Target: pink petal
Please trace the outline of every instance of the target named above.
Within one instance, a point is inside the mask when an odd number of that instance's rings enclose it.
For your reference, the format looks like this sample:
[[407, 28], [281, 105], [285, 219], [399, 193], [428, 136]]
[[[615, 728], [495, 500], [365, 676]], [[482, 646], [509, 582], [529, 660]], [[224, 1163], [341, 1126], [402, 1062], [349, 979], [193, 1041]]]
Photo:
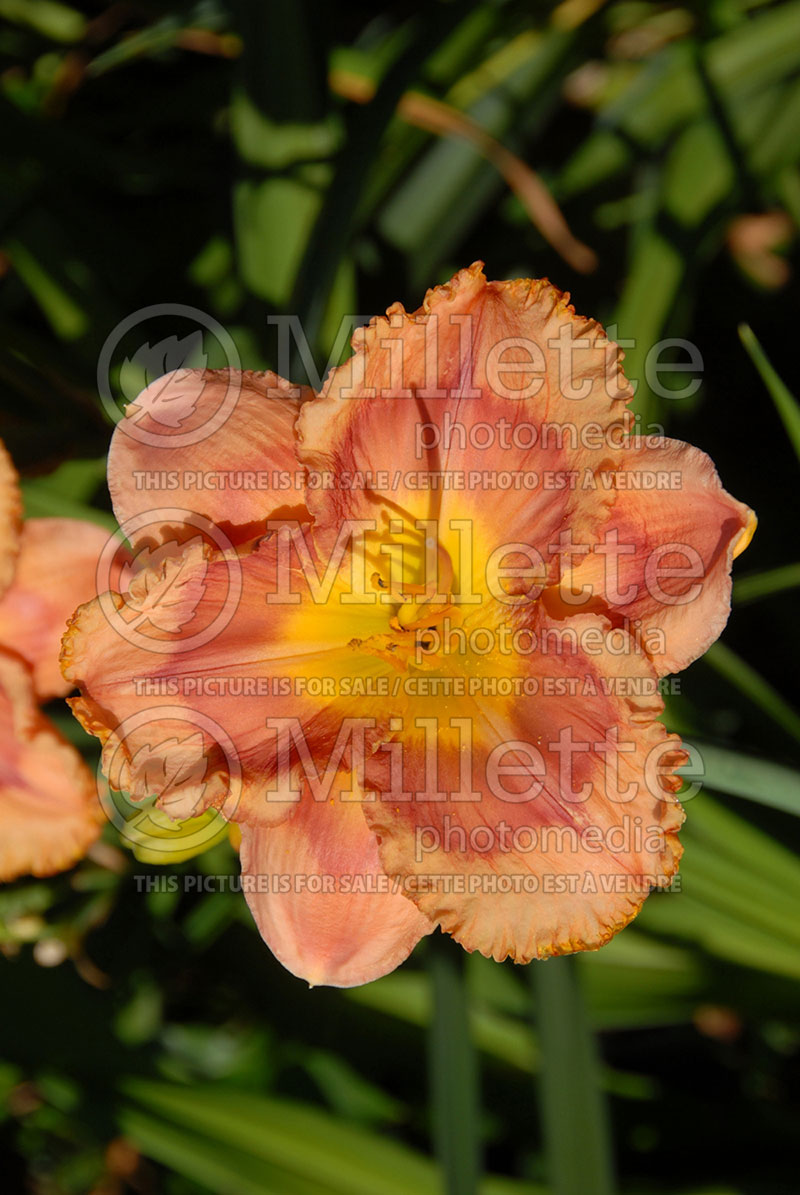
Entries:
[[[263, 533], [266, 520], [281, 508], [303, 506], [302, 484], [298, 481], [299, 464], [294, 452], [294, 424], [302, 401], [313, 393], [306, 387], [294, 387], [271, 372], [181, 369], [156, 380], [126, 409], [126, 417], [116, 427], [109, 454], [108, 481], [117, 520], [123, 525], [140, 515], [141, 521], [129, 535], [135, 549], [158, 538], [159, 511], [186, 509], [223, 527], [236, 543]], [[160, 520], [174, 526], [174, 515]]]
[[329, 602], [315, 602], [297, 565], [290, 572], [298, 603], [267, 600], [277, 594], [280, 539], [275, 534], [241, 556], [210, 552], [204, 544], [192, 544], [136, 577], [126, 597], [109, 592], [78, 610], [64, 639], [62, 662], [65, 676], [83, 695], [70, 704], [85, 728], [104, 742], [104, 768], [112, 784], [139, 798], [160, 793], [162, 807], [173, 816], [190, 816], [210, 807], [221, 808], [227, 817], [262, 825], [282, 820], [290, 811], [279, 797], [281, 786], [279, 740], [289, 742], [286, 722], [276, 729], [267, 719], [288, 719], [304, 734], [310, 755], [325, 771], [345, 719], [373, 713], [375, 726], [365, 734], [365, 751], [381, 738], [395, 707], [389, 696], [366, 707], [363, 696], [342, 694], [342, 681], [352, 677], [385, 678], [395, 673], [392, 663], [358, 644], [387, 627], [386, 607], [346, 605], [337, 600], [350, 575], [344, 560]]
[[[319, 527], [337, 527], [344, 518], [401, 518], [411, 525], [418, 519], [438, 519], [440, 540], [452, 556], [455, 538], [450, 522], [468, 515], [474, 522], [475, 538], [493, 549], [503, 543], [533, 540], [546, 561], [553, 556], [548, 546], [565, 524], [576, 529], [600, 516], [601, 499], [549, 482], [609, 455], [602, 437], [612, 425], [621, 426], [632, 391], [621, 372], [621, 354], [596, 322], [576, 316], [567, 296], [544, 280], [488, 283], [479, 262], [426, 295], [421, 309], [409, 315], [398, 303], [353, 336], [354, 355], [331, 374], [320, 398], [304, 405], [298, 421], [299, 454], [320, 481], [306, 496]], [[577, 433], [588, 423], [597, 426], [587, 448]], [[542, 423], [551, 425], [542, 442]]]
[[21, 509], [21, 502], [17, 475], [10, 458], [0, 440], [0, 598], [5, 592], [12, 580], [18, 552], [18, 537]]
[[20, 660], [0, 650], [0, 881], [10, 881], [24, 874], [49, 875], [72, 866], [99, 835], [102, 817], [93, 777], [76, 750], [61, 738], [36, 705], [29, 673]]
[[[410, 720], [397, 735], [403, 749], [402, 796], [385, 781], [376, 800], [363, 805], [366, 821], [378, 836], [383, 871], [398, 879], [423, 912], [467, 948], [501, 960], [509, 956], [518, 962], [600, 946], [634, 917], [652, 886], [663, 883], [675, 872], [681, 851], [676, 835], [684, 815], [672, 792], [680, 785], [670, 774], [685, 758], [679, 743], [656, 719], [663, 709], [652, 665], [623, 631], [610, 632], [607, 620], [581, 614], [571, 621], [575, 642], [565, 638], [561, 649], [530, 657], [521, 674], [538, 684], [538, 691], [527, 696], [487, 697], [479, 690], [470, 703], [433, 701], [413, 713], [439, 718], [437, 746], [426, 755], [424, 735]], [[526, 624], [540, 635], [564, 629], [537, 611]], [[654, 768], [659, 761], [666, 776], [662, 781]], [[494, 666], [483, 677], [497, 676]]]
[[[755, 527], [755, 514], [723, 489], [712, 461], [699, 449], [669, 438], [653, 444], [650, 437], [643, 445], [626, 447], [620, 457], [619, 471], [611, 477], [615, 501], [598, 536], [598, 542], [572, 574], [572, 586], [576, 592], [583, 586], [607, 607], [615, 621], [629, 620], [648, 648], [660, 676], [679, 671], [703, 654], [722, 632], [730, 612], [732, 559], [747, 546]], [[651, 483], [656, 479], [654, 488], [638, 488]], [[680, 570], [677, 576], [669, 576], [669, 570]]]
[[61, 642], [69, 618], [77, 606], [96, 596], [96, 573], [99, 557], [109, 538], [109, 533], [98, 525], [81, 520], [54, 518], [27, 519], [23, 524], [20, 540], [20, 552], [13, 582], [0, 603], [0, 646], [19, 654], [32, 668], [37, 695], [41, 701], [65, 695], [70, 687], [61, 674], [58, 661]]
[[243, 827], [241, 853], [243, 879], [248, 903], [264, 940], [284, 967], [313, 986], [349, 987], [364, 984], [390, 972], [406, 959], [417, 942], [434, 928], [432, 923], [388, 881], [380, 866], [376, 839], [365, 823], [360, 802], [343, 800], [340, 791], [350, 783], [341, 777], [328, 801], [316, 801], [307, 790], [289, 820], [270, 829]]

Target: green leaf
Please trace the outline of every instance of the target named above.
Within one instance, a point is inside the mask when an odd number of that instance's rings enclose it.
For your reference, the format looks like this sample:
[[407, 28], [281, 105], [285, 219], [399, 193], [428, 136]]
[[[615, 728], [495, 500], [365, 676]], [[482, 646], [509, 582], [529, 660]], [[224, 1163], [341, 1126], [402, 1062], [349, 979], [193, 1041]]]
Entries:
[[664, 205], [669, 214], [685, 227], [694, 227], [717, 205], [728, 196], [736, 181], [735, 173], [723, 138], [715, 121], [707, 119], [691, 124], [679, 137], [669, 153], [665, 170], [664, 189]]
[[379, 1086], [365, 1078], [338, 1053], [329, 1050], [309, 1049], [303, 1051], [301, 1062], [316, 1083], [327, 1102], [336, 1113], [347, 1119], [365, 1124], [376, 1124], [387, 1121], [396, 1122], [404, 1119], [405, 1110], [400, 1102], [392, 1097]]
[[5, 246], [18, 275], [36, 301], [57, 336], [66, 342], [78, 339], [88, 331], [90, 324], [89, 314], [74, 291], [50, 269], [49, 264], [38, 255], [35, 248], [30, 247], [17, 238], [10, 238]]
[[245, 284], [256, 295], [278, 305], [283, 305], [288, 301], [309, 236], [319, 212], [321, 201], [320, 193], [295, 178], [278, 177], [259, 182], [247, 180], [236, 185], [234, 209], [240, 267]]
[[609, 129], [599, 128], [581, 142], [565, 165], [554, 188], [557, 198], [564, 200], [596, 186], [624, 170], [630, 164], [631, 150], [624, 140]]
[[[535, 1010], [541, 1048], [540, 1100], [549, 1184], [553, 1195], [610, 1195], [615, 1190], [608, 1116], [600, 1086], [596, 1048], [586, 1014], [576, 956], [565, 956], [531, 964], [531, 974], [535, 995]], [[576, 1129], [579, 1125], [579, 1147], [576, 1141]]]
[[773, 401], [798, 458], [800, 460], [800, 404], [787, 388], [773, 367], [756, 336], [748, 325], [742, 323], [739, 327], [739, 336]]
[[637, 920], [638, 928], [697, 942], [710, 954], [744, 966], [796, 979], [800, 978], [800, 935], [796, 927], [796, 910], [800, 902], [800, 862], [786, 847], [704, 794], [687, 805], [687, 822], [681, 834], [684, 849], [677, 891], [654, 894], [647, 901]]
[[106, 472], [106, 458], [66, 461], [47, 476], [21, 481], [25, 517], [61, 517], [81, 519], [96, 523], [111, 530], [116, 530], [116, 523], [112, 515], [92, 507], [89, 503], [105, 480]]
[[20, 485], [23, 501], [23, 507], [26, 518], [60, 517], [85, 520], [107, 528], [111, 533], [118, 528], [113, 515], [88, 505], [83, 501], [74, 499], [63, 492], [59, 485], [53, 485], [48, 477], [39, 479], [23, 480]]
[[[404, 252], [410, 260], [412, 285], [422, 288], [438, 278], [443, 262], [450, 258], [479, 217], [506, 185], [495, 167], [472, 145], [454, 137], [436, 138], [387, 199], [377, 219], [384, 237]], [[512, 143], [542, 122], [550, 107], [552, 91], [568, 71], [576, 33], [550, 29], [543, 37], [528, 33], [512, 40], [500, 52], [491, 54], [483, 72], [475, 72], [476, 81], [463, 82], [446, 99], [461, 111], [461, 101], [470, 96], [463, 108], [467, 116], [492, 136]], [[525, 112], [524, 123], [520, 118], [520, 108]]]
[[[603, 124], [621, 130], [636, 143], [652, 147], [663, 144], [671, 134], [703, 113], [707, 104], [707, 96], [697, 72], [694, 47], [685, 39], [647, 58], [631, 84], [602, 111]], [[795, 0], [741, 22], [706, 44], [705, 59], [709, 77], [729, 111], [734, 101], [746, 108], [758, 91], [794, 73], [800, 64], [800, 41], [795, 37], [800, 15], [800, 4]]]
[[480, 1169], [479, 1099], [477, 1062], [471, 1039], [463, 952], [460, 946], [439, 932], [428, 943], [434, 998], [433, 1017], [429, 1033], [429, 1060], [433, 1134], [444, 1175], [447, 1195], [473, 1195], [477, 1192]]
[[[308, 1105], [221, 1087], [201, 1086], [190, 1087], [127, 1076], [119, 1084], [127, 1100], [117, 1113], [121, 1128], [143, 1152], [220, 1195], [410, 1195], [441, 1195], [440, 1175], [432, 1161], [409, 1148]], [[480, 1184], [480, 1195], [547, 1195], [540, 1186], [490, 1176]]]
[[800, 742], [800, 716], [758, 672], [723, 643], [717, 642], [708, 650], [703, 658], [711, 667], [758, 706], [789, 734]]
[[117, 1115], [121, 1129], [145, 1155], [161, 1163], [183, 1176], [220, 1195], [262, 1195], [316, 1195], [323, 1188], [266, 1163], [262, 1159], [223, 1145], [212, 1137], [195, 1133], [133, 1107], [123, 1107]]
[[[433, 1011], [432, 987], [427, 974], [407, 970], [396, 972], [368, 985], [348, 990], [347, 997], [356, 1003], [420, 1027], [429, 1026]], [[532, 1072], [538, 1064], [538, 1054], [529, 1025], [486, 1007], [473, 1005], [470, 1010], [470, 1029], [473, 1040], [479, 1049], [513, 1067]]]
[[625, 353], [625, 374], [637, 388], [631, 408], [641, 415], [645, 427], [659, 411], [660, 401], [649, 389], [645, 369], [647, 356], [652, 347], [664, 334], [663, 330], [671, 313], [685, 276], [686, 261], [679, 249], [649, 221], [634, 233], [632, 244], [632, 256], [622, 295], [613, 318], [612, 338], [622, 340]]
[[83, 36], [86, 28], [86, 18], [77, 10], [55, 0], [0, 0], [0, 16], [11, 22], [24, 25], [57, 42], [70, 43], [80, 40]]
[[740, 577], [733, 583], [733, 601], [740, 605], [779, 593], [800, 586], [800, 562]]
[[408, 1191], [439, 1193], [435, 1165], [408, 1149], [339, 1120], [319, 1110], [298, 1104], [237, 1091], [200, 1087], [188, 1088], [131, 1078], [122, 1082], [123, 1091], [164, 1121], [178, 1124], [228, 1150], [234, 1149], [288, 1173], [308, 1184], [316, 1184], [315, 1191], [350, 1195], [408, 1195]]
[[[696, 995], [701, 989], [702, 977], [690, 955], [675, 947], [654, 943], [630, 928], [598, 952], [587, 953], [581, 959], [593, 1023], [598, 1027], [637, 1027], [690, 1020]], [[523, 1073], [534, 1074], [539, 1068], [539, 1048], [530, 1023], [525, 972], [515, 967], [501, 967], [475, 953], [466, 960], [470, 992], [470, 1030], [476, 1046], [487, 1057]], [[433, 1002], [429, 975], [405, 968], [363, 987], [348, 990], [347, 997], [358, 1005], [422, 1028], [430, 1024]], [[602, 1079], [610, 1092], [638, 1098], [642, 1093], [628, 1074], [605, 1067]]]
[[378, 149], [404, 91], [415, 79], [422, 63], [439, 47], [463, 18], [464, 6], [438, 4], [427, 7], [424, 18], [410, 18], [407, 44], [384, 75], [373, 100], [350, 114], [347, 141], [336, 163], [336, 168], [318, 219], [307, 244], [294, 295], [294, 308], [300, 315], [309, 343], [316, 346], [328, 303], [329, 293], [340, 267], [341, 260], [350, 250], [352, 236], [363, 213], [361, 203]]
[[[602, 950], [584, 953], [579, 960], [583, 989], [594, 1028], [628, 1028], [660, 1026], [691, 1021], [694, 1010], [704, 991], [705, 976], [697, 960], [688, 950], [650, 938], [630, 926], [623, 932], [615, 936]], [[604, 1077], [608, 1091], [620, 1090], [621, 1082], [630, 1078], [607, 1070]], [[628, 1094], [634, 1093], [628, 1085]]]
[[[765, 759], [761, 759], [709, 744], [697, 743], [688, 745], [698, 752], [702, 763], [700, 771], [705, 784], [717, 791], [737, 796], [800, 816], [800, 772]], [[698, 771], [692, 763], [686, 770]]]

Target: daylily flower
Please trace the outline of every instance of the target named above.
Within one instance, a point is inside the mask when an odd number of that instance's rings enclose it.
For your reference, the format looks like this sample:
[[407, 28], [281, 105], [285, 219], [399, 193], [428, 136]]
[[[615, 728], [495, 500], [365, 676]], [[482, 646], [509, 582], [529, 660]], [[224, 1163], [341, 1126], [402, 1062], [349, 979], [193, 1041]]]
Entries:
[[[125, 595], [111, 591], [78, 610], [64, 642], [63, 674], [82, 691], [72, 707], [86, 728], [101, 739], [110, 782], [139, 798], [159, 793], [159, 806], [177, 817], [216, 807], [240, 825], [243, 886], [260, 931], [282, 964], [314, 984], [354, 985], [391, 971], [437, 925], [469, 949], [519, 962], [602, 945], [636, 914], [651, 887], [668, 883], [679, 861], [681, 743], [662, 726], [658, 678], [698, 657], [720, 633], [729, 612], [731, 560], [753, 534], [753, 513], [725, 493], [707, 456], [686, 444], [634, 434], [620, 354], [597, 323], [577, 317], [566, 296], [544, 281], [486, 282], [479, 262], [430, 292], [412, 315], [396, 304], [353, 337], [354, 356], [332, 372], [318, 398], [268, 374], [180, 370], [148, 388], [113, 434], [108, 470], [117, 518], [152, 559]], [[228, 422], [219, 422], [231, 385], [241, 390]], [[185, 409], [192, 435], [170, 414]]]
[[56, 518], [29, 519], [20, 524], [20, 500], [16, 475], [4, 447], [0, 443], [0, 881], [9, 881], [27, 873], [43, 877], [72, 866], [99, 835], [102, 819], [93, 776], [78, 753], [39, 709], [39, 703], [70, 692], [58, 668], [60, 640], [74, 604], [95, 594], [95, 568], [107, 535], [101, 527], [80, 520]]

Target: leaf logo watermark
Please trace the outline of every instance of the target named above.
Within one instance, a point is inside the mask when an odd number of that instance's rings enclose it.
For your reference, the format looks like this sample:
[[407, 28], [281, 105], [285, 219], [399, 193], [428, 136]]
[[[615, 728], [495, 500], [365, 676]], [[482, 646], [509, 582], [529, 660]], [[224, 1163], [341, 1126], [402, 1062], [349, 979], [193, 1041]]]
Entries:
[[137, 749], [130, 762], [131, 773], [137, 776], [137, 785], [159, 795], [160, 807], [165, 810], [174, 809], [180, 817], [193, 817], [204, 810], [203, 800], [206, 790], [206, 777], [208, 766], [202, 733], [196, 732], [181, 740], [174, 736], [157, 743], [147, 742]]
[[128, 626], [133, 627], [146, 623], [165, 633], [178, 633], [194, 617], [205, 590], [208, 562], [204, 552], [202, 536], [197, 536], [183, 545], [170, 541], [153, 552], [146, 548], [136, 556], [135, 563], [143, 566], [131, 582], [127, 605], [136, 612], [137, 618]]
[[[227, 835], [229, 822], [235, 817], [241, 795], [242, 781], [241, 765], [233, 741], [221, 725], [205, 714], [179, 706], [157, 706], [129, 716], [109, 735], [96, 776], [98, 797], [105, 816], [141, 862], [172, 863], [193, 857]], [[212, 769], [209, 765], [212, 756], [218, 760]]]
[[[96, 590], [101, 610], [112, 629], [129, 644], [156, 654], [173, 655], [192, 651], [214, 640], [229, 624], [237, 608], [242, 592], [242, 571], [240, 557], [228, 536], [213, 522], [199, 513], [171, 506], [143, 512], [125, 521], [109, 538], [99, 558], [96, 573]], [[219, 583], [219, 565], [224, 569], [225, 591], [211, 620], [201, 626], [192, 627], [204, 597], [212, 563]], [[182, 526], [192, 527], [197, 533], [187, 540], [164, 538], [165, 530]], [[127, 544], [144, 536], [151, 537], [156, 546], [142, 548], [131, 560]]]
[[[148, 342], [138, 348], [132, 357], [125, 358], [120, 369], [119, 388], [131, 404], [126, 409], [126, 418], [140, 421], [147, 414], [154, 423], [171, 428], [179, 428], [196, 409], [196, 399], [187, 406], [182, 403], [185, 395], [178, 385], [168, 386], [166, 375], [189, 369], [205, 369], [208, 363], [208, 355], [204, 350], [203, 332], [198, 330], [180, 339], [175, 334], [152, 345]], [[160, 386], [154, 385], [162, 377], [165, 382]]]
[[[164, 303], [140, 309], [122, 320], [108, 335], [98, 358], [97, 375], [98, 392], [105, 411], [123, 433], [149, 446], [174, 449], [198, 443], [212, 435], [226, 422], [236, 405], [241, 389], [241, 360], [232, 336], [218, 321], [198, 308], [182, 304]], [[213, 342], [213, 360], [228, 369], [229, 380], [223, 400], [198, 412], [198, 386], [182, 389], [181, 378], [206, 368], [212, 355], [208, 350]], [[166, 319], [190, 329], [155, 340], [144, 333], [148, 322], [158, 320], [161, 328]], [[115, 357], [123, 342], [129, 342], [134, 331], [141, 337], [139, 345], [116, 365]]]

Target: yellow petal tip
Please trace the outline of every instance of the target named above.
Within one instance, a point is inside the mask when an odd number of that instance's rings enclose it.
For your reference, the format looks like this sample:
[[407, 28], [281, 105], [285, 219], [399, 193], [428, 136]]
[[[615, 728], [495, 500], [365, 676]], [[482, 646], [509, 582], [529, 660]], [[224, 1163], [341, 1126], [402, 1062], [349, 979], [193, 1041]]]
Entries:
[[734, 546], [733, 555], [734, 559], [740, 555], [749, 545], [757, 528], [758, 520], [754, 512], [751, 509], [748, 513], [747, 524], [740, 534]]

